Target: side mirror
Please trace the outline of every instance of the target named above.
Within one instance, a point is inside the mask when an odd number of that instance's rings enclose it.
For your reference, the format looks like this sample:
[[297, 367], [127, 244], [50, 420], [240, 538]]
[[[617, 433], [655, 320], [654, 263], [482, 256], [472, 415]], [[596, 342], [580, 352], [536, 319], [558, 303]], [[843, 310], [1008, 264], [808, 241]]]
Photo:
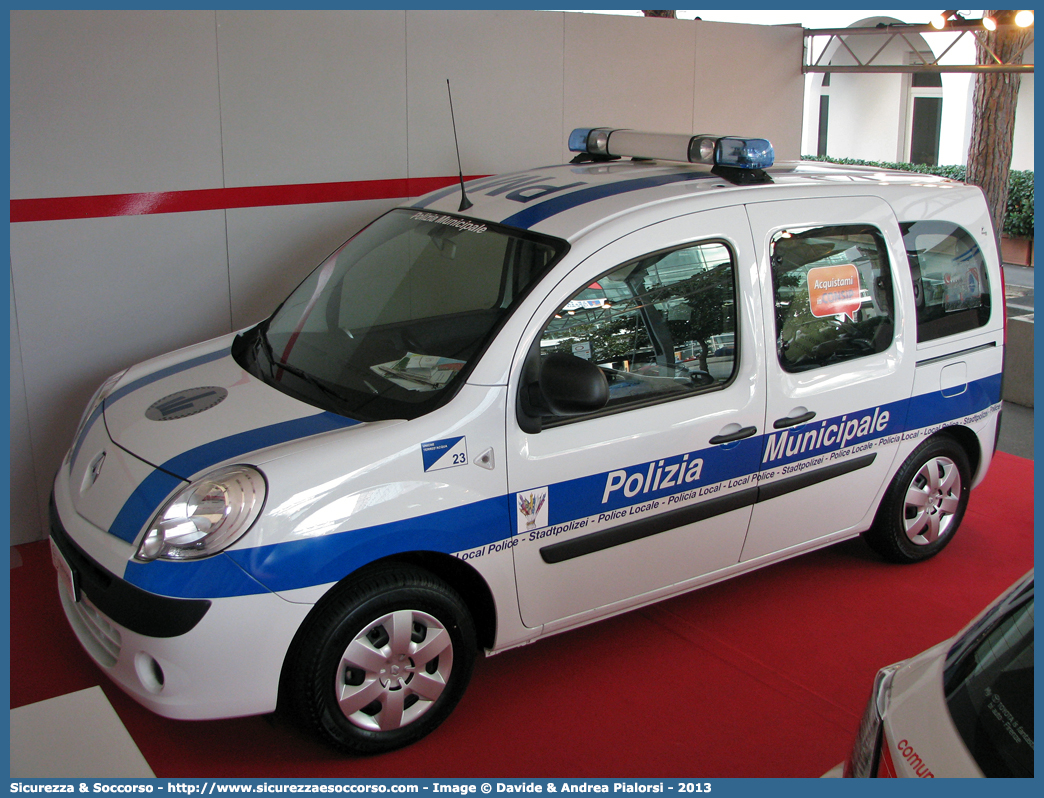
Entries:
[[520, 427], [524, 432], [535, 434], [541, 432], [544, 418], [576, 416], [601, 410], [608, 402], [608, 382], [602, 370], [588, 361], [563, 353], [554, 353], [541, 360], [538, 349], [527, 360], [517, 400], [516, 415]]
[[563, 353], [553, 353], [542, 360], [537, 386], [545, 407], [556, 416], [564, 417], [580, 415], [600, 410], [607, 404], [609, 397], [608, 382], [602, 370], [587, 360]]

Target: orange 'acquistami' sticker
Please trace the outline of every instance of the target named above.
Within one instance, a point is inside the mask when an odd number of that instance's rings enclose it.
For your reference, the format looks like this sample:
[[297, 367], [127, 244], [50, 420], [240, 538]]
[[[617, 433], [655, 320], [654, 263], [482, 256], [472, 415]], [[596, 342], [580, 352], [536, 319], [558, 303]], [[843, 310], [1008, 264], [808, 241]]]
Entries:
[[854, 313], [860, 308], [861, 302], [859, 273], [855, 266], [851, 264], [811, 268], [807, 274], [811, 314], [817, 317], [837, 315], [845, 315], [854, 321]]

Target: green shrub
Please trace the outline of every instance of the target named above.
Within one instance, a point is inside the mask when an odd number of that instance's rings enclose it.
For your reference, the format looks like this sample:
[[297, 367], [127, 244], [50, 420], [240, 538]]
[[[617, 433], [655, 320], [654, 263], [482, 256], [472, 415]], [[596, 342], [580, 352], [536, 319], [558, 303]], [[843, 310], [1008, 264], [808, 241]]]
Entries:
[[[1003, 233], [1013, 238], [1034, 238], [1034, 171], [1023, 171], [1011, 170], [1009, 174], [1009, 192]], [[821, 156], [802, 156], [802, 160], [819, 161], [850, 165], [855, 165], [937, 175], [964, 182], [967, 168], [963, 165], [932, 166], [923, 164], [866, 161], [857, 159], [837, 158]]]
[[1009, 178], [1009, 189], [1004, 227], [1004, 231], [1009, 237], [1018, 238], [1034, 238], [1034, 176], [1032, 171], [1011, 171]]

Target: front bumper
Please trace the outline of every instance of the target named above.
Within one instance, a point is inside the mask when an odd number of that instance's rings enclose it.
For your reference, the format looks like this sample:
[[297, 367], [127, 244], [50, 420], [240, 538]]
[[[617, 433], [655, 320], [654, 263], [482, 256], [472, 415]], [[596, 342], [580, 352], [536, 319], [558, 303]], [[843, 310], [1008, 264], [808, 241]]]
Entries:
[[[280, 673], [288, 647], [311, 605], [290, 603], [271, 593], [211, 599], [178, 599], [161, 596], [139, 589], [101, 566], [75, 542], [75, 525], [87, 523], [69, 510], [69, 530], [63, 520], [60, 498], [52, 497], [50, 518], [52, 549], [59, 570], [58, 587], [64, 613], [84, 649], [114, 682], [143, 705], [162, 716], [180, 719], [211, 719], [267, 713], [276, 708]], [[62, 575], [63, 563], [75, 574], [71, 580]]]
[[185, 634], [197, 625], [211, 607], [211, 601], [203, 599], [181, 599], [159, 596], [143, 590], [117, 577], [94, 561], [69, 537], [60, 521], [53, 494], [50, 503], [50, 538], [76, 576], [76, 590], [87, 597], [93, 607], [110, 618], [113, 622], [145, 636], [165, 638]]

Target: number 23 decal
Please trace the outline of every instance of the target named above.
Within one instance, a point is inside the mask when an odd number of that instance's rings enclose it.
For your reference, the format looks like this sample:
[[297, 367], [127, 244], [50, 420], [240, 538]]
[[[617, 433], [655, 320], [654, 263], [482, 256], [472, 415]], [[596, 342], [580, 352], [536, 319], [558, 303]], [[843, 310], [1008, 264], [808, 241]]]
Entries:
[[466, 465], [468, 461], [466, 439], [463, 435], [458, 437], [422, 443], [421, 449], [424, 471], [427, 472]]

